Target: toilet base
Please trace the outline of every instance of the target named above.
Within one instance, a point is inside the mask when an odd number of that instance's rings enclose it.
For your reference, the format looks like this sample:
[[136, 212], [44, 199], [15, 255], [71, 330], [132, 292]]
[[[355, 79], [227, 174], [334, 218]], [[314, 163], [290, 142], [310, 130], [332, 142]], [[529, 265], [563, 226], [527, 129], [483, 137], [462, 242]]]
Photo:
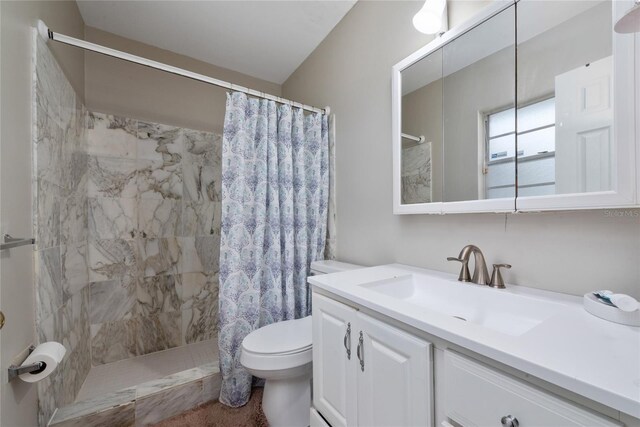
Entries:
[[311, 387], [311, 373], [294, 378], [280, 379], [267, 379], [265, 383], [262, 402], [262, 407], [270, 427], [308, 427], [310, 423]]

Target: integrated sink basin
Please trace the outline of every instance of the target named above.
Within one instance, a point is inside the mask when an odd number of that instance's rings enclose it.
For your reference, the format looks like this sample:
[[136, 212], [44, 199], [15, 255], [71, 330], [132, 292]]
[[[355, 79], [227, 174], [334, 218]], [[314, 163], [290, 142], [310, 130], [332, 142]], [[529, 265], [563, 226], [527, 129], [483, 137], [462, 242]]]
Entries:
[[366, 283], [359, 286], [395, 299], [465, 321], [470, 322], [495, 331], [514, 336], [521, 335], [557, 314], [562, 313], [563, 305], [552, 301], [520, 295], [507, 291], [474, 284], [460, 282], [427, 275], [409, 274]]

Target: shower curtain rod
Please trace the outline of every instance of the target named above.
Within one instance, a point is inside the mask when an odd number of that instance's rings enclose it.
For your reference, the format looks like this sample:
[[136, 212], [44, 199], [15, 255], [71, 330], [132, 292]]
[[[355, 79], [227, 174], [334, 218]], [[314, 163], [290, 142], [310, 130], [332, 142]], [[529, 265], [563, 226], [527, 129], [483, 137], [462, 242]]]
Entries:
[[49, 29], [43, 21], [39, 20], [37, 24], [38, 33], [46, 40], [48, 39], [108, 56], [117, 58], [134, 63], [203, 82], [234, 91], [242, 92], [255, 97], [267, 99], [283, 104], [289, 105], [300, 108], [304, 110], [324, 114], [330, 114], [330, 108], [326, 107], [323, 109], [303, 104], [259, 91], [214, 78], [169, 65], [96, 44], [62, 34], [56, 33]]

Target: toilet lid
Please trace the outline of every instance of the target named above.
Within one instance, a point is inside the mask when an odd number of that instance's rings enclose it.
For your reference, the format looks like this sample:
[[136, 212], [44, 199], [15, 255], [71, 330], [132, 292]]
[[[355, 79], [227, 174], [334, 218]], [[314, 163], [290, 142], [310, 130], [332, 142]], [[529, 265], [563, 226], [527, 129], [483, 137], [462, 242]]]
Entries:
[[264, 326], [252, 332], [244, 338], [242, 346], [246, 350], [254, 353], [267, 354], [283, 354], [294, 353], [306, 350], [310, 348], [312, 344], [312, 327], [311, 316], [299, 319], [283, 321]]

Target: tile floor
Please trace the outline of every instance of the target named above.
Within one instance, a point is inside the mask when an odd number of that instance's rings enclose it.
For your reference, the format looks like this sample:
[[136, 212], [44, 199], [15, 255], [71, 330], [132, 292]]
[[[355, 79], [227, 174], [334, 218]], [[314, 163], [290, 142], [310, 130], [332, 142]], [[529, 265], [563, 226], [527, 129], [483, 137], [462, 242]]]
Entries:
[[238, 408], [231, 408], [224, 405], [217, 401], [211, 402], [155, 424], [153, 427], [228, 427], [232, 426], [253, 427], [268, 427], [268, 423], [262, 409], [262, 400], [263, 388], [254, 388], [248, 404]]
[[76, 402], [93, 398], [183, 371], [218, 360], [218, 348], [216, 340], [208, 340], [146, 355], [102, 365], [92, 367], [85, 381], [76, 398]]

